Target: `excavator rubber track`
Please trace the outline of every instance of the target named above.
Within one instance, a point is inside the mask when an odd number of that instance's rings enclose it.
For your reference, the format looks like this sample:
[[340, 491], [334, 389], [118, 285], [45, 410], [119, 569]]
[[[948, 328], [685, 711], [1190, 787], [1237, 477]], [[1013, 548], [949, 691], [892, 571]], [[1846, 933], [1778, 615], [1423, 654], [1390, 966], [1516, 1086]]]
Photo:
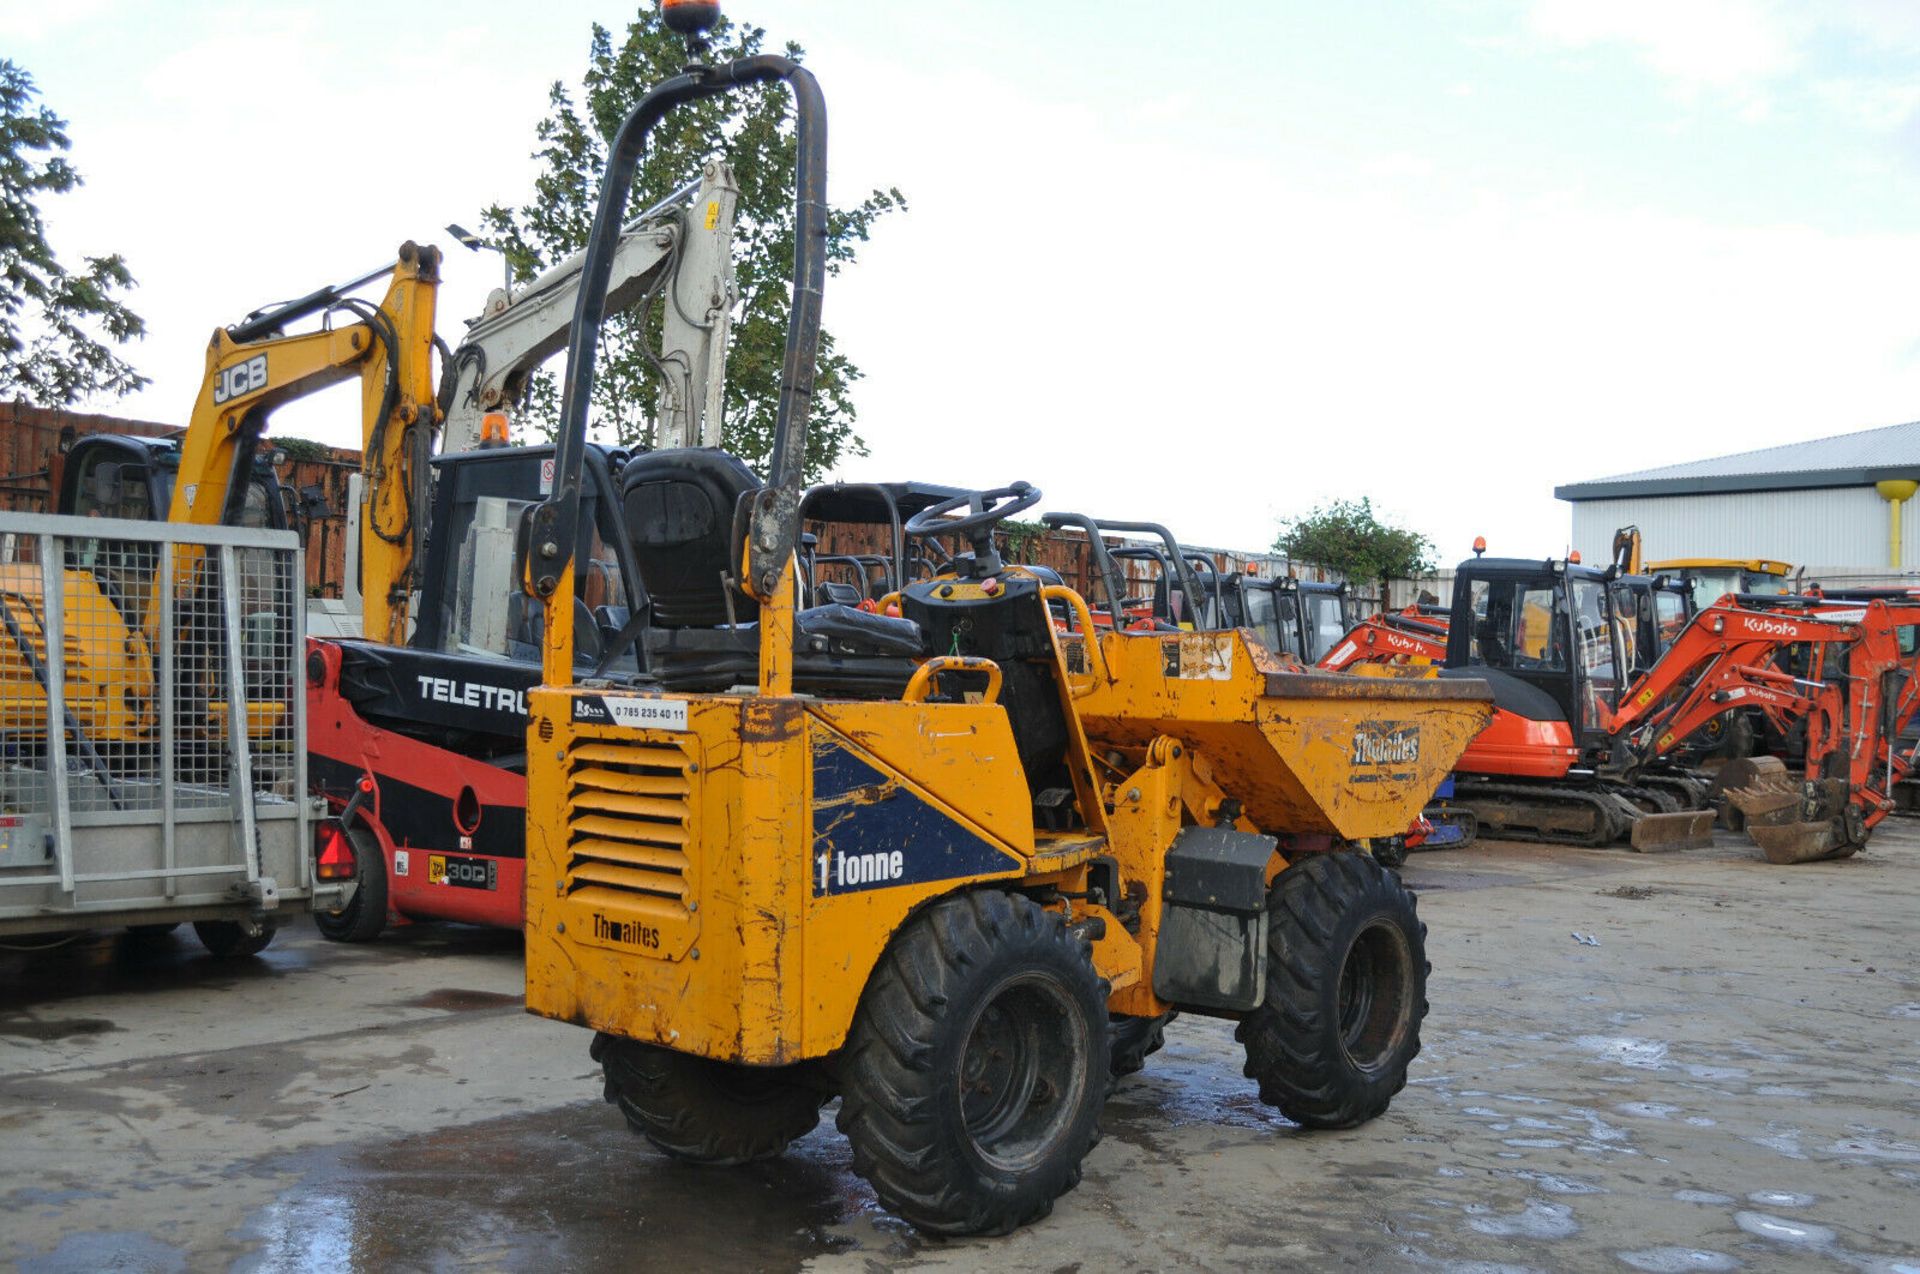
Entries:
[[1601, 789], [1560, 785], [1492, 783], [1457, 774], [1453, 803], [1469, 810], [1479, 822], [1479, 833], [1490, 837], [1601, 849], [1613, 843], [1640, 813], [1620, 795]]
[[1715, 815], [1711, 809], [1690, 808], [1686, 798], [1697, 789], [1686, 780], [1661, 780], [1644, 784], [1577, 787], [1567, 785], [1493, 783], [1457, 775], [1455, 803], [1472, 811], [1486, 836], [1603, 849], [1624, 838], [1638, 852], [1664, 852], [1710, 846]]

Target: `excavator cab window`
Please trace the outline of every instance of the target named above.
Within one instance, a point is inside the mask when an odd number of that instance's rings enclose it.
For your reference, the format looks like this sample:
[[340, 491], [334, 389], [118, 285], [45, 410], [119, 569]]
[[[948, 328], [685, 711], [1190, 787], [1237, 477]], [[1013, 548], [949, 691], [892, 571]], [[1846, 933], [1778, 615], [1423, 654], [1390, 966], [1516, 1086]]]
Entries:
[[1613, 587], [1613, 600], [1624, 653], [1624, 666], [1632, 672], [1642, 670], [1657, 656], [1658, 645], [1654, 635], [1650, 592], [1643, 584], [1635, 585], [1620, 581]]
[[[414, 642], [430, 650], [537, 662], [543, 621], [543, 608], [524, 596], [514, 580], [514, 540], [521, 512], [540, 498], [543, 454], [503, 449], [440, 462], [434, 500], [433, 537], [427, 548], [427, 585]], [[621, 533], [600, 493], [597, 465], [580, 506], [584, 533], [575, 571], [575, 659], [592, 667], [605, 643], [626, 625], [634, 605], [620, 548]], [[630, 649], [610, 672], [637, 672], [637, 656]]]
[[[82, 467], [74, 486], [73, 516], [115, 518], [145, 521], [155, 519], [156, 494], [148, 465], [114, 450], [102, 447], [90, 449], [81, 461]], [[163, 507], [157, 516], [165, 516]]]
[[1558, 587], [1526, 587], [1523, 582], [1508, 580], [1476, 581], [1471, 584], [1474, 622], [1471, 662], [1484, 666], [1545, 672], [1563, 672], [1569, 667], [1565, 604]]
[[1525, 589], [1517, 609], [1511, 648], [1516, 651], [1516, 665], [1533, 667], [1543, 670], [1562, 671], [1568, 667], [1569, 643], [1566, 631], [1566, 616], [1562, 595], [1558, 589]]
[[1310, 649], [1303, 657], [1309, 662], [1315, 662], [1343, 638], [1350, 627], [1345, 620], [1344, 598], [1336, 592], [1316, 592], [1302, 593], [1307, 621], [1306, 636]]
[[1661, 650], [1671, 643], [1685, 625], [1690, 615], [1687, 596], [1671, 588], [1656, 587], [1653, 593], [1654, 617], [1659, 633]]
[[1624, 654], [1620, 626], [1613, 621], [1606, 585], [1596, 580], [1575, 580], [1570, 583], [1573, 606], [1572, 624], [1573, 651], [1577, 656], [1580, 684], [1587, 699], [1587, 721], [1603, 720], [1596, 707], [1611, 708], [1617, 699], [1618, 670], [1623, 667]]
[[[442, 651], [532, 661], [539, 657], [541, 611], [516, 587], [513, 577], [513, 538], [521, 512], [533, 502], [498, 496], [481, 496], [459, 507], [451, 531], [456, 545], [449, 622], [439, 642]], [[622, 565], [599, 515], [599, 500], [582, 501], [581, 515], [588, 528], [576, 566], [576, 662], [594, 663], [603, 638], [623, 627], [631, 609]]]

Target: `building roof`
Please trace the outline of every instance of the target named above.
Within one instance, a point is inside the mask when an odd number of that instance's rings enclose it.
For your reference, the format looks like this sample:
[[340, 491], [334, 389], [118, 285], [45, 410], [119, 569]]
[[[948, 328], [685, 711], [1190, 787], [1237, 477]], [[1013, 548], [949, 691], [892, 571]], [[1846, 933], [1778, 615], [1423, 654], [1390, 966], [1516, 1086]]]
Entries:
[[1884, 427], [1627, 473], [1555, 487], [1556, 498], [1573, 501], [1640, 496], [1664, 496], [1872, 485], [1883, 479], [1920, 478], [1920, 421]]

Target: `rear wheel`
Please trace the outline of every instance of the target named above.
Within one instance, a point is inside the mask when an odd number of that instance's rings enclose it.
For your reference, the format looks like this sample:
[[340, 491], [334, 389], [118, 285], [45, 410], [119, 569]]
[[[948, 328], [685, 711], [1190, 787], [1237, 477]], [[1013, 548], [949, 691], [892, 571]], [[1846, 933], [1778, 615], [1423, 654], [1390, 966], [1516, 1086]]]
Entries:
[[194, 928], [196, 935], [211, 955], [218, 959], [253, 956], [264, 950], [271, 942], [276, 932], [275, 926], [265, 922], [252, 931], [238, 922], [228, 921], [195, 921]]
[[1054, 914], [1022, 896], [984, 890], [934, 904], [899, 933], [868, 982], [840, 1064], [842, 1102], [837, 1124], [852, 1144], [855, 1170], [872, 1184], [883, 1205], [926, 1231], [948, 1234], [1003, 1233], [1047, 1215], [1057, 1197], [1079, 1184], [1082, 1160], [1098, 1139], [1097, 1115], [1108, 1090], [1107, 986], [1094, 970], [1089, 951]]
[[1115, 1079], [1136, 1073], [1143, 1069], [1148, 1057], [1163, 1048], [1165, 1027], [1179, 1015], [1177, 1010], [1160, 1015], [1143, 1017], [1114, 1014], [1109, 1017], [1109, 1074]]
[[826, 1094], [806, 1083], [796, 1067], [765, 1068], [728, 1064], [600, 1033], [592, 1043], [590, 1055], [604, 1067], [605, 1099], [619, 1107], [630, 1127], [668, 1155], [684, 1161], [715, 1166], [737, 1165], [775, 1156], [816, 1126]]
[[1427, 1011], [1424, 936], [1412, 896], [1392, 873], [1362, 854], [1345, 852], [1309, 856], [1287, 867], [1268, 892], [1268, 962], [1265, 1003], [1245, 1017], [1235, 1033], [1247, 1051], [1245, 1073], [1259, 1083], [1261, 1099], [1304, 1127], [1350, 1128], [1381, 1114], [1405, 1083], [1407, 1067], [1420, 1048], [1419, 1026]]
[[354, 858], [355, 890], [345, 907], [335, 912], [317, 911], [314, 917], [316, 927], [322, 935], [332, 941], [357, 943], [371, 941], [385, 928], [389, 888], [385, 856], [372, 832], [357, 823], [346, 830]]

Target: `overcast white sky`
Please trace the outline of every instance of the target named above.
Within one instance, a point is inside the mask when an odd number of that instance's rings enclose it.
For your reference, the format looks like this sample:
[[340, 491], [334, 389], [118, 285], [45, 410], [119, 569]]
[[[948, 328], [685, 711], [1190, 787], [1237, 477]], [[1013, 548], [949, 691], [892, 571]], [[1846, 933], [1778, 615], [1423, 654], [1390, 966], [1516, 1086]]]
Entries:
[[[1049, 507], [1168, 522], [1190, 542], [1261, 548], [1281, 517], [1334, 497], [1365, 495], [1458, 559], [1475, 533], [1514, 555], [1562, 551], [1570, 522], [1555, 483], [1907, 420], [1920, 408], [1920, 7], [1905, 0], [1244, 0], [1240, 3], [738, 0], [727, 11], [805, 45], [832, 113], [831, 191], [844, 201], [875, 184], [898, 184], [911, 200], [826, 295], [826, 324], [863, 370], [860, 428], [873, 452], [843, 475], [1043, 486]], [[581, 0], [299, 4], [67, 0], [0, 6], [0, 51], [26, 66], [70, 129], [87, 188], [46, 208], [59, 252], [123, 251], [152, 334], [132, 352], [152, 388], [107, 410], [184, 423], [210, 332], [256, 307], [374, 267], [407, 237], [449, 249], [440, 328], [455, 337], [498, 278], [497, 258], [460, 251], [440, 228], [530, 192], [534, 130], [552, 80], [578, 81], [593, 20], [620, 28], [632, 9]], [[357, 444], [356, 398], [340, 389], [282, 413], [276, 431]]]

